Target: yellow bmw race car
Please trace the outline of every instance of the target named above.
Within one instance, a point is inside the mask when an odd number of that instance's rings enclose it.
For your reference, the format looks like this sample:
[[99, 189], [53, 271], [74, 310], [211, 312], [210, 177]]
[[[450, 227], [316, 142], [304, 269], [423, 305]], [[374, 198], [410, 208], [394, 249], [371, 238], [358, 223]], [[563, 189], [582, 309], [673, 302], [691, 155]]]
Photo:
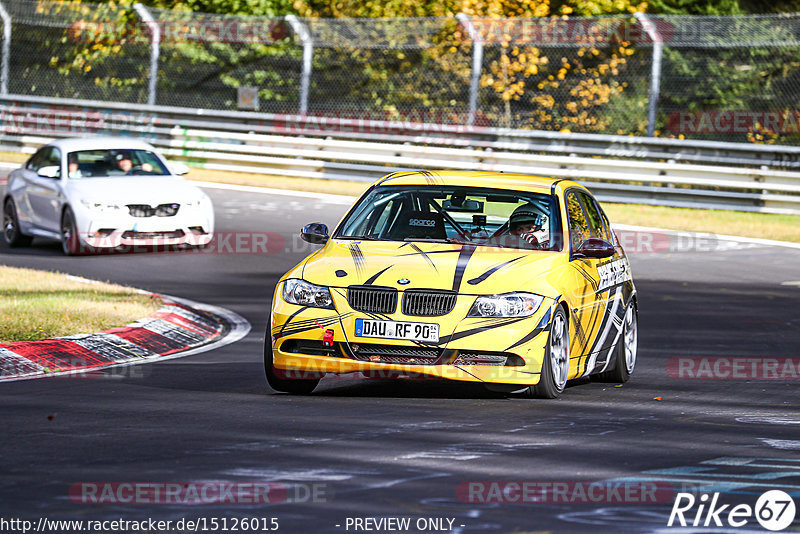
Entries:
[[574, 181], [512, 174], [445, 171], [394, 172], [374, 183], [349, 211], [330, 236], [325, 225], [313, 222], [302, 229], [303, 240], [325, 245], [283, 276], [276, 287], [265, 345], [265, 370], [269, 385], [276, 391], [299, 394], [310, 393], [326, 373], [359, 373], [375, 377], [431, 377], [482, 383], [494, 391], [521, 392], [540, 398], [558, 398], [569, 379], [593, 375], [604, 381], [626, 382], [633, 371], [637, 354], [637, 299], [629, 264], [601, 207], [585, 187]]

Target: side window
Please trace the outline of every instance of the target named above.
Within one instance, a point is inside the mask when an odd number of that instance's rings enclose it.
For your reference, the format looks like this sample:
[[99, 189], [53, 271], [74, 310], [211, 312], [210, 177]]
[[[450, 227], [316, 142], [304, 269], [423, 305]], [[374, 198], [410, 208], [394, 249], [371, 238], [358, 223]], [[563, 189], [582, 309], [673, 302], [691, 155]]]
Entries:
[[45, 157], [42, 163], [41, 167], [48, 166], [55, 166], [59, 168], [58, 176], [60, 176], [61, 166], [61, 154], [58, 148], [53, 147], [50, 151]]
[[567, 206], [569, 221], [569, 226], [571, 245], [573, 249], [578, 248], [583, 241], [591, 236], [591, 234], [587, 220], [582, 208], [576, 192], [571, 190], [567, 195]]
[[579, 193], [580, 198], [581, 198], [589, 227], [592, 237], [599, 238], [609, 242], [611, 242], [611, 238], [599, 209], [592, 197], [584, 193]]
[[30, 159], [26, 165], [27, 169], [37, 172], [43, 167], [50, 166], [56, 166], [59, 170], [58, 174], [60, 177], [61, 163], [61, 157], [60, 150], [54, 147], [44, 147], [34, 154], [34, 156]]
[[609, 242], [616, 247], [618, 246], [617, 237], [613, 230], [611, 225], [607, 216], [597, 201], [596, 203], [600, 213], [610, 238], [611, 238]]
[[26, 165], [27, 170], [36, 171], [42, 166], [43, 166], [42, 161], [48, 156], [51, 151], [51, 147], [43, 147], [36, 152], [28, 161]]

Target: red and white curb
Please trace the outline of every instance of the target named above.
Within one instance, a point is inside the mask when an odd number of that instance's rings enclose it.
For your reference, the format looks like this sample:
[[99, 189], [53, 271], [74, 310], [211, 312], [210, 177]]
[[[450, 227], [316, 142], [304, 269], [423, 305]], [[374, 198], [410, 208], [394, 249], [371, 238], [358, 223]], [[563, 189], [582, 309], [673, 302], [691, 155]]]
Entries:
[[78, 335], [39, 341], [0, 343], [0, 381], [6, 381], [84, 373], [110, 367], [133, 365], [182, 357], [215, 349], [242, 339], [251, 329], [249, 322], [234, 312], [218, 307], [166, 295], [155, 295], [162, 299], [163, 305], [154, 314], [124, 326], [94, 334]]

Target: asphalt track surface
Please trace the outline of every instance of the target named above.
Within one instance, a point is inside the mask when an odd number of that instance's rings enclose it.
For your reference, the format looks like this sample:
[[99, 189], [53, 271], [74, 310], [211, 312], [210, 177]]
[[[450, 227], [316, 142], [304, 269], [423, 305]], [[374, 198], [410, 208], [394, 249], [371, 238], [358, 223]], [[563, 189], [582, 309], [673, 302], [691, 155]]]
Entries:
[[[312, 249], [293, 237], [302, 224], [318, 220], [333, 226], [348, 206], [317, 199], [210, 189], [220, 232], [273, 232], [286, 237], [286, 250], [269, 254], [144, 253], [74, 258], [63, 257], [57, 244], [37, 240], [32, 248], [9, 250], [0, 244], [0, 264], [54, 270], [120, 283], [225, 307], [250, 320], [254, 330], [242, 341], [204, 354], [132, 368], [125, 374], [106, 372], [106, 379], [45, 379], [0, 384], [0, 515], [4, 518], [93, 519], [279, 518], [280, 533], [345, 533], [347, 518], [381, 517], [452, 518], [455, 532], [665, 532], [673, 498], [655, 502], [616, 502], [612, 491], [607, 502], [473, 503], [457, 490], [470, 481], [527, 481], [531, 482], [649, 480], [691, 485], [705, 492], [721, 491], [724, 502], [752, 502], [766, 488], [779, 488], [797, 495], [800, 488], [800, 419], [797, 380], [694, 380], [669, 377], [666, 364], [675, 357], [797, 357], [800, 344], [800, 287], [782, 283], [800, 280], [800, 249], [729, 244], [729, 250], [697, 250], [630, 254], [640, 300], [640, 357], [632, 380], [622, 387], [586, 381], [570, 386], [560, 400], [544, 401], [495, 395], [476, 385], [429, 381], [327, 378], [310, 397], [276, 394], [266, 386], [262, 365], [265, 322], [276, 280]], [[68, 489], [81, 481], [119, 482], [234, 481], [283, 483], [289, 501], [274, 505], [87, 504], [71, 501]], [[305, 490], [313, 485], [321, 493], [312, 503], [305, 499]], [[762, 531], [752, 519], [748, 527], [730, 532]]]

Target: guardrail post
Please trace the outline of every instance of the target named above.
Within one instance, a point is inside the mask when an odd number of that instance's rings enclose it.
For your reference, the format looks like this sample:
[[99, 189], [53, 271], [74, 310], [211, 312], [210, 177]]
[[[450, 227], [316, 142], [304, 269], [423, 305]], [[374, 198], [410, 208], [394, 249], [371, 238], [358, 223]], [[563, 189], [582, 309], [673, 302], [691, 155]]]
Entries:
[[10, 63], [10, 49], [11, 43], [12, 21], [10, 16], [0, 1], [0, 18], [2, 18], [3, 26], [2, 57], [0, 61], [0, 94], [7, 95], [8, 93], [9, 67]]
[[303, 48], [303, 56], [299, 104], [299, 115], [305, 115], [308, 109], [309, 89], [312, 66], [313, 46], [313, 40], [311, 34], [303, 23], [294, 15], [286, 15], [285, 20], [289, 23], [296, 35], [300, 38]]
[[455, 16], [467, 32], [473, 44], [472, 57], [472, 62], [470, 88], [468, 125], [473, 125], [475, 121], [477, 112], [477, 105], [480, 77], [482, 66], [484, 44], [484, 40], [473, 24], [468, 15], [460, 13]]
[[649, 36], [653, 42], [653, 48], [651, 68], [651, 78], [649, 90], [648, 112], [647, 123], [647, 137], [654, 137], [655, 133], [657, 104], [660, 92], [660, 76], [662, 59], [663, 43], [660, 35], [655, 26], [645, 13], [637, 12], [635, 16]]
[[133, 7], [136, 12], [142, 20], [150, 28], [151, 36], [150, 73], [148, 91], [148, 105], [156, 105], [156, 99], [158, 66], [160, 51], [161, 29], [158, 23], [144, 5], [140, 3], [136, 3]]

